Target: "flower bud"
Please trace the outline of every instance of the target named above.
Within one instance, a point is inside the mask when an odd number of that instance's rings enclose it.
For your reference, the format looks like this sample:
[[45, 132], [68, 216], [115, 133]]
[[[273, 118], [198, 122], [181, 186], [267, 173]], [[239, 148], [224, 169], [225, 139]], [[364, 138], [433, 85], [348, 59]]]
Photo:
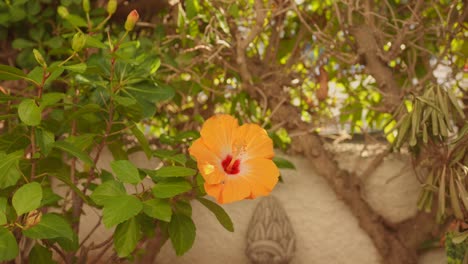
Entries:
[[44, 67], [48, 66], [47, 65], [42, 55], [37, 49], [33, 49], [33, 53], [36, 60], [39, 64], [40, 65]]
[[115, 13], [117, 8], [117, 0], [109, 0], [108, 4], [107, 5], [107, 11], [109, 15], [111, 15]]
[[136, 23], [139, 19], [139, 15], [137, 11], [136, 10], [132, 10], [127, 17], [127, 19], [125, 23], [125, 30], [128, 31], [132, 31], [134, 28]]
[[36, 225], [40, 222], [42, 218], [42, 214], [41, 212], [37, 210], [32, 210], [34, 211], [29, 212], [26, 217], [24, 221], [24, 225], [25, 229], [28, 229]]
[[83, 0], [82, 2], [82, 6], [85, 13], [89, 13], [90, 11], [90, 1], [88, 0]]
[[81, 32], [77, 32], [73, 37], [72, 42], [72, 49], [76, 52], [78, 52], [82, 50], [86, 43], [87, 37], [86, 35]]
[[69, 13], [67, 8], [63, 6], [59, 6], [57, 10], [58, 13], [60, 17], [65, 19], [66, 18], [69, 16]]

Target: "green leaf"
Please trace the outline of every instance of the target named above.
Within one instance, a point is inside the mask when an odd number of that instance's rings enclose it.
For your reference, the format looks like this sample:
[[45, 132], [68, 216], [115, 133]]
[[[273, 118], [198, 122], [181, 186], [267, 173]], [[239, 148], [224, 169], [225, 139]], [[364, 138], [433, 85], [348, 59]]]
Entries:
[[31, 250], [31, 251], [29, 255], [29, 264], [49, 264], [56, 263], [52, 258], [52, 252], [48, 249], [44, 247], [39, 244], [36, 244]]
[[6, 224], [7, 222], [6, 212], [7, 208], [7, 199], [4, 197], [0, 197], [0, 226]]
[[40, 105], [41, 109], [44, 109], [45, 107], [53, 105], [57, 103], [65, 97], [65, 94], [61, 93], [57, 93], [53, 92], [55, 93], [48, 93], [43, 95], [41, 101], [40, 100]]
[[130, 161], [126, 160], [119, 160], [115, 161], [112, 161], [110, 165], [114, 173], [116, 174], [117, 178], [121, 180], [122, 182], [134, 184], [138, 184], [141, 180], [138, 170]]
[[36, 43], [26, 39], [20, 38], [15, 38], [11, 44], [14, 49], [18, 49], [31, 48], [36, 46], [37, 45]]
[[294, 164], [287, 160], [283, 158], [278, 157], [274, 157], [273, 160], [277, 167], [281, 169], [296, 169]]
[[143, 212], [149, 216], [163, 221], [168, 222], [171, 220], [172, 212], [172, 210], [168, 200], [155, 199], [151, 199], [146, 201], [143, 203]]
[[36, 182], [32, 182], [22, 186], [22, 187], [17, 190], [13, 196], [12, 200], [12, 204], [16, 211], [18, 216], [23, 215], [21, 214], [27, 213], [34, 210], [38, 208], [42, 199], [42, 189], [40, 184]]
[[152, 152], [149, 146], [149, 144], [145, 136], [144, 135], [136, 125], [134, 125], [130, 127], [133, 134], [136, 138], [140, 144], [141, 147], [146, 155], [147, 158], [150, 159], [152, 155]]
[[68, 252], [76, 252], [79, 248], [79, 242], [78, 235], [75, 233], [73, 233], [73, 237], [72, 240], [60, 237], [51, 239], [49, 239], [49, 241], [58, 243], [62, 249]]
[[192, 212], [193, 210], [190, 201], [184, 200], [179, 200], [175, 203], [174, 208], [174, 212], [178, 214], [182, 214], [188, 216], [188, 217], [192, 217]]
[[123, 222], [135, 216], [142, 210], [143, 206], [140, 200], [134, 196], [130, 195], [124, 195], [120, 196], [107, 198], [104, 204], [103, 215], [103, 222], [105, 227], [109, 228], [113, 226]]
[[42, 110], [41, 109], [36, 103], [33, 99], [25, 99], [19, 104], [18, 109], [19, 118], [20, 118], [22, 122], [29, 126], [36, 126], [40, 124], [42, 118], [41, 115]]
[[77, 158], [85, 163], [90, 166], [92, 166], [94, 162], [93, 161], [88, 155], [77, 147], [72, 144], [68, 142], [62, 141], [58, 141], [54, 143], [54, 147], [62, 150], [68, 153]]
[[159, 58], [155, 58], [157, 59], [154, 59], [150, 67], [150, 74], [154, 74], [159, 68], [161, 64], [161, 62]]
[[42, 207], [46, 205], [50, 205], [55, 204], [62, 199], [62, 197], [53, 192], [51, 188], [49, 187], [47, 187], [42, 189], [43, 196], [41, 202], [40, 207]]
[[216, 217], [222, 226], [227, 230], [231, 232], [235, 231], [234, 230], [233, 223], [229, 216], [222, 207], [215, 203], [211, 201], [204, 198], [199, 197], [197, 200], [212, 212]]
[[10, 260], [15, 259], [18, 254], [19, 250], [18, 245], [15, 238], [12, 233], [3, 227], [0, 226], [0, 261], [6, 261]]
[[122, 183], [112, 180], [108, 181], [106, 181], [98, 186], [90, 196], [93, 201], [97, 204], [103, 206], [110, 198], [119, 196], [126, 195], [126, 192], [124, 187]]
[[116, 103], [125, 107], [131, 106], [137, 103], [137, 102], [134, 98], [121, 96], [117, 95], [113, 95], [113, 97]]
[[152, 194], [157, 198], [170, 198], [182, 193], [186, 192], [192, 189], [192, 186], [186, 181], [166, 181], [162, 182], [158, 182], [152, 189]]
[[182, 177], [191, 176], [195, 175], [196, 171], [196, 170], [189, 168], [182, 167], [178, 166], [166, 166], [168, 167], [163, 167], [155, 171], [153, 175], [156, 177]]
[[63, 66], [62, 67], [67, 70], [78, 73], [84, 73], [86, 71], [87, 67], [88, 66], [84, 63], [78, 63], [78, 64]]
[[61, 216], [53, 213], [43, 215], [40, 222], [36, 225], [28, 229], [23, 230], [23, 234], [29, 238], [38, 239], [46, 239], [62, 237], [72, 241], [73, 237], [73, 232], [68, 222]]
[[86, 39], [86, 46], [98, 48], [103, 49], [107, 49], [107, 45], [106, 45], [97, 38], [92, 36], [88, 35]]
[[69, 14], [66, 18], [66, 20], [70, 22], [73, 26], [80, 27], [87, 27], [87, 23], [84, 19], [79, 16], [71, 14]]
[[189, 20], [190, 20], [196, 16], [198, 15], [200, 9], [198, 0], [187, 0], [186, 2], [185, 0], [186, 11], [186, 15]]
[[135, 217], [133, 217], [127, 221], [123, 223], [119, 224], [115, 230], [114, 237], [114, 246], [117, 253], [119, 257], [125, 257], [131, 254], [134, 250], [137, 244], [141, 237], [140, 226], [138, 222]]
[[23, 79], [27, 78], [25, 73], [21, 70], [17, 68], [6, 65], [0, 64], [0, 80], [16, 80]]
[[196, 232], [196, 228], [191, 218], [187, 217], [188, 216], [182, 215], [177, 214], [173, 216], [168, 228], [169, 236], [171, 240], [172, 244], [177, 256], [181, 256], [191, 248], [195, 239]]
[[134, 95], [136, 99], [140, 101], [140, 100], [152, 102], [156, 102], [165, 101], [170, 99], [176, 94], [173, 88], [169, 86], [161, 84], [157, 84], [148, 82], [137, 83], [130, 86], [124, 88], [129, 91], [132, 95]]
[[21, 176], [21, 172], [19, 169], [19, 161], [23, 156], [24, 151], [20, 150], [7, 155], [4, 153], [0, 152], [0, 189], [2, 189], [16, 184], [16, 183]]
[[65, 141], [70, 143], [79, 149], [84, 151], [85, 150], [93, 144], [94, 139], [96, 136], [96, 134], [87, 133], [76, 136], [69, 136], [69, 137], [65, 139]]
[[55, 141], [55, 137], [53, 133], [41, 128], [36, 128], [38, 129], [35, 129], [36, 142], [40, 149], [41, 153], [45, 156], [49, 154], [53, 147], [53, 145]]
[[181, 154], [177, 154], [168, 158], [168, 159], [176, 162], [184, 166], [185, 166], [186, 162], [187, 162], [187, 158], [185, 154], [179, 153]]

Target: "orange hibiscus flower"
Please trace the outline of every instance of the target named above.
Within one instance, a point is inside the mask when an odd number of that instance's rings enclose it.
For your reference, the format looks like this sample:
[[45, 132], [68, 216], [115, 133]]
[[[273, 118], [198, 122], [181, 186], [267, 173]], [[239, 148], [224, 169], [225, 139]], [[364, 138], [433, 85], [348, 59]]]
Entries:
[[277, 183], [280, 172], [272, 160], [274, 156], [273, 144], [266, 131], [256, 124], [245, 124], [239, 127], [237, 119], [229, 115], [217, 115], [208, 119], [204, 124], [200, 132], [201, 137], [194, 142], [189, 150], [190, 154], [196, 159], [198, 168], [205, 181], [204, 187], [207, 193], [212, 196], [220, 203], [228, 203], [248, 198], [253, 198], [260, 196], [268, 195]]

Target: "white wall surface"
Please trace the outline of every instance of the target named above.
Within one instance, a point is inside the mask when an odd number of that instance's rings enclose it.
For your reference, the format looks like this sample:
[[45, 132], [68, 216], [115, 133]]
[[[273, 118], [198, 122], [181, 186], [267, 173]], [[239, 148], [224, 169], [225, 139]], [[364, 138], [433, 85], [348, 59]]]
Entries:
[[[284, 183], [279, 183], [272, 193], [282, 204], [289, 217], [296, 234], [296, 255], [292, 263], [297, 264], [321, 263], [346, 264], [380, 264], [380, 256], [367, 234], [360, 228], [356, 219], [344, 203], [338, 199], [322, 177], [316, 174], [305, 157], [286, 157], [296, 165], [297, 170], [282, 170]], [[192, 202], [193, 210], [193, 219], [197, 228], [196, 239], [192, 249], [181, 257], [177, 257], [169, 241], [164, 245], [155, 263], [160, 264], [238, 264], [249, 263], [245, 253], [247, 228], [258, 200], [243, 201], [223, 206], [234, 222], [235, 231], [231, 234], [221, 226], [211, 212], [196, 201]], [[407, 157], [400, 155], [390, 155], [365, 181], [364, 194], [370, 205], [387, 219], [393, 222], [403, 221], [417, 213], [416, 200], [420, 186], [413, 173]], [[372, 159], [373, 154], [360, 155], [353, 146], [351, 150], [341, 149], [336, 153], [340, 167], [360, 173], [366, 169]], [[100, 212], [84, 207], [86, 215], [81, 224], [79, 237], [84, 237], [99, 219]], [[444, 250], [434, 250], [421, 256], [419, 264], [445, 264]], [[158, 166], [158, 160], [148, 161], [143, 153], [134, 153], [130, 158], [138, 167], [153, 168]], [[108, 238], [112, 231], [100, 226], [91, 240], [96, 244]], [[100, 166], [109, 169], [110, 153], [105, 151]]]

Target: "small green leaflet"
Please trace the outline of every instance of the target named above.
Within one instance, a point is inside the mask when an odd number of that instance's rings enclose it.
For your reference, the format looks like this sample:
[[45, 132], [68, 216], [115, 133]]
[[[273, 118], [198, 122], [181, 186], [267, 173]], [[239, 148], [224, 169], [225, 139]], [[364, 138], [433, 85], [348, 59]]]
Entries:
[[12, 233], [6, 229], [4, 227], [0, 226], [0, 262], [15, 259], [19, 251], [18, 245], [16, 240]]
[[52, 252], [48, 249], [44, 247], [39, 244], [36, 244], [31, 250], [29, 257], [29, 264], [45, 264], [56, 263], [52, 258]]
[[38, 239], [46, 239], [62, 237], [72, 241], [73, 237], [73, 232], [69, 224], [63, 217], [52, 213], [43, 215], [40, 222], [36, 225], [28, 229], [23, 230], [23, 234], [29, 238]]
[[119, 160], [115, 161], [112, 161], [110, 165], [113, 171], [116, 175], [118, 179], [125, 183], [138, 184], [141, 180], [138, 170], [130, 161], [126, 160]]
[[191, 218], [184, 215], [175, 214], [177, 215], [173, 215], [171, 222], [169, 224], [168, 230], [171, 241], [174, 248], [177, 256], [181, 256], [191, 248], [195, 239], [196, 232], [196, 228]]
[[281, 169], [296, 169], [294, 164], [287, 160], [283, 158], [278, 157], [274, 157], [273, 160], [277, 167]]
[[172, 210], [168, 200], [156, 199], [152, 199], [145, 201], [143, 204], [143, 212], [147, 215], [153, 218], [155, 218], [163, 221], [168, 222], [171, 220], [172, 212]]
[[39, 183], [35, 182], [31, 182], [22, 186], [22, 187], [17, 190], [13, 196], [12, 200], [12, 204], [16, 211], [18, 216], [36, 209], [39, 207], [42, 199], [42, 189]]
[[175, 181], [159, 182], [153, 187], [152, 191], [153, 195], [157, 198], [170, 198], [182, 193], [186, 192], [192, 189], [192, 187], [188, 182], [184, 180], [185, 181]]
[[62, 150], [68, 153], [82, 161], [88, 165], [91, 166], [94, 164], [93, 160], [83, 151], [79, 149], [79, 148], [68, 142], [64, 141], [57, 141], [54, 143], [54, 147]]
[[118, 225], [115, 230], [114, 237], [114, 246], [117, 253], [119, 257], [125, 257], [131, 254], [134, 250], [137, 244], [141, 237], [140, 226], [136, 218], [134, 216], [128, 220]]
[[103, 222], [105, 227], [109, 228], [116, 225], [121, 223], [137, 215], [141, 211], [143, 207], [142, 203], [139, 199], [134, 196], [130, 195], [123, 195], [109, 198], [105, 201], [104, 205], [103, 214]]
[[25, 99], [19, 104], [18, 109], [18, 113], [19, 117], [23, 123], [29, 126], [36, 126], [40, 124], [42, 118], [41, 113], [42, 111], [40, 107], [36, 104], [35, 100], [31, 99]]
[[222, 207], [215, 203], [211, 201], [204, 198], [199, 197], [197, 200], [212, 212], [216, 217], [222, 226], [227, 230], [231, 232], [235, 231], [234, 230], [233, 223], [229, 216]]
[[98, 186], [91, 195], [91, 199], [97, 204], [103, 206], [109, 198], [115, 197], [118, 196], [126, 195], [126, 192], [124, 187], [122, 183], [112, 180], [108, 180], [110, 181], [106, 181]]
[[7, 154], [0, 152], [0, 189], [2, 189], [16, 184], [16, 183], [21, 176], [21, 172], [18, 167], [20, 159], [23, 157], [24, 150], [20, 150], [12, 153]]

